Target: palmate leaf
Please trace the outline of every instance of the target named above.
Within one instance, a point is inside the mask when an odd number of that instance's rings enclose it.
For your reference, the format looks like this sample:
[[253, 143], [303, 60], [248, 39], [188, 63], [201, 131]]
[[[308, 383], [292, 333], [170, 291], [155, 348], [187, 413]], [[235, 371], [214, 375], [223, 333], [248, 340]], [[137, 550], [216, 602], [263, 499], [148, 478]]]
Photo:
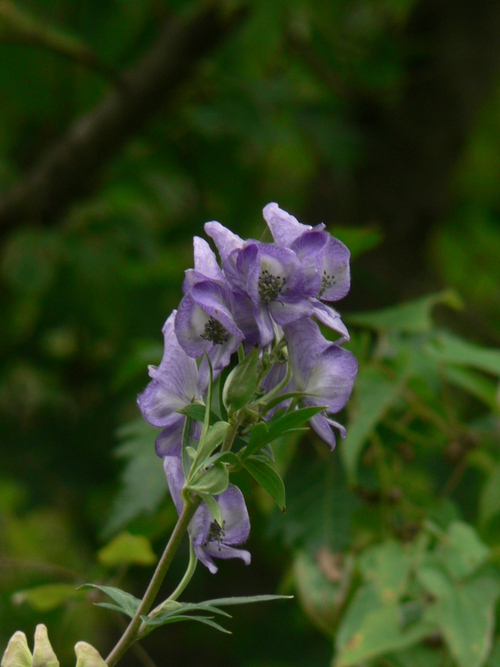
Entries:
[[223, 598], [210, 600], [198, 603], [179, 603], [175, 608], [166, 610], [162, 613], [153, 617], [141, 617], [144, 623], [152, 628], [180, 621], [191, 620], [201, 622], [211, 626], [222, 632], [229, 633], [226, 629], [212, 620], [214, 616], [208, 616], [205, 614], [215, 614], [229, 618], [232, 616], [219, 607], [228, 606], [232, 606], [271, 601], [282, 599], [292, 599], [293, 596], [271, 595], [258, 595], [256, 596], [247, 596]]

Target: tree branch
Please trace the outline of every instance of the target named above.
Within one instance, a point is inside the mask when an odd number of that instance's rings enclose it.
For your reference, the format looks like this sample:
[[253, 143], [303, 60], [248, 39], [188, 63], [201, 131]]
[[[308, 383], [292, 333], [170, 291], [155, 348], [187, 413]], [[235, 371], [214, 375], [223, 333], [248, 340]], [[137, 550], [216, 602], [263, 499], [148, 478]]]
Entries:
[[0, 231], [7, 232], [21, 222], [30, 221], [49, 225], [65, 212], [72, 203], [88, 194], [96, 188], [97, 178], [108, 160], [120, 150], [128, 140], [148, 122], [173, 95], [178, 86], [190, 76], [198, 62], [212, 50], [241, 20], [245, 11], [241, 8], [231, 11], [215, 2], [211, 2], [193, 16], [174, 18], [167, 23], [154, 46], [144, 56], [141, 61], [122, 74], [120, 85], [109, 93], [107, 97], [90, 112], [76, 120], [62, 140], [42, 156], [32, 169], [0, 202]]

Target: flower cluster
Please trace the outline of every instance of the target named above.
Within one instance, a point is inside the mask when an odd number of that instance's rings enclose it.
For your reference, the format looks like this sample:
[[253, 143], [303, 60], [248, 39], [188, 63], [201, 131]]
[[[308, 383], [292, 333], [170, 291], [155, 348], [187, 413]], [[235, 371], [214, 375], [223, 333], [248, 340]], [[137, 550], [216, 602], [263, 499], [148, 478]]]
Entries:
[[[150, 367], [151, 382], [137, 400], [147, 422], [163, 429], [156, 440], [156, 452], [163, 460], [170, 491], [178, 512], [183, 511], [183, 492], [189, 476], [183, 451], [188, 424], [192, 456], [197, 446], [201, 450], [202, 424], [178, 411], [193, 403], [204, 404], [210, 386], [233, 361], [237, 353], [241, 363], [253, 350], [258, 349], [255, 386], [247, 406], [241, 408], [237, 420], [227, 404], [229, 425], [248, 426], [251, 413], [254, 424], [273, 415], [277, 406], [293, 411], [300, 406], [318, 406], [318, 411], [310, 420], [311, 426], [332, 449], [335, 445], [334, 425], [344, 438], [345, 430], [330, 416], [343, 408], [348, 400], [357, 371], [357, 359], [340, 345], [350, 337], [339, 315], [330, 304], [346, 296], [350, 286], [349, 249], [326, 231], [324, 223], [313, 227], [301, 223], [273, 203], [264, 207], [263, 214], [275, 243], [244, 240], [217, 222], [205, 223], [205, 232], [214, 242], [219, 254], [220, 262], [206, 240], [194, 237], [194, 268], [186, 271], [181, 302], [167, 320], [163, 329], [165, 348], [159, 367]], [[211, 557], [250, 559], [249, 552], [233, 548], [247, 539], [250, 526], [243, 496], [237, 488], [227, 483], [223, 492], [212, 494], [220, 508], [222, 522], [217, 522], [206, 504], [201, 504], [188, 528], [197, 557], [214, 573], [217, 569]], [[336, 342], [328, 341], [321, 332], [320, 324], [332, 329]]]

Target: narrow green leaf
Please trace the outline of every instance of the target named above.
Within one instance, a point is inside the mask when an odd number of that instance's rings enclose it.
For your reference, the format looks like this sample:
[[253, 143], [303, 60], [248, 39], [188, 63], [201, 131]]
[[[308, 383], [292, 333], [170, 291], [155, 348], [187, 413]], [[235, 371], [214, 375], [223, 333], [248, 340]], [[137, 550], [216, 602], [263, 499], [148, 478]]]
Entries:
[[253, 596], [243, 596], [213, 599], [200, 603], [202, 605], [209, 605], [214, 607], [225, 606], [231, 606], [248, 604], [280, 600], [291, 599], [295, 596], [283, 595], [257, 595]]
[[275, 420], [271, 420], [268, 427], [269, 435], [269, 443], [287, 432], [296, 430], [304, 425], [308, 421], [317, 414], [326, 409], [326, 406], [312, 406], [302, 408], [288, 412], [283, 416]]
[[218, 503], [212, 495], [208, 494], [199, 493], [209, 510], [215, 520], [220, 527], [224, 526], [223, 525], [223, 520], [221, 511], [220, 507]]
[[438, 362], [474, 368], [496, 376], [500, 376], [500, 351], [492, 348], [488, 348], [475, 344], [469, 342], [457, 336], [447, 333], [442, 332], [431, 341], [429, 343], [425, 349], [426, 353], [433, 359]]
[[201, 437], [193, 464], [192, 474], [194, 474], [200, 467], [204, 465], [206, 460], [212, 453], [223, 441], [230, 427], [229, 423], [223, 421], [219, 421], [208, 427], [206, 434]]
[[283, 481], [277, 472], [267, 463], [257, 459], [254, 455], [248, 459], [244, 461], [244, 466], [264, 490], [266, 490], [276, 503], [281, 510], [285, 511], [285, 489]]
[[85, 584], [79, 588], [81, 589], [90, 588], [96, 588], [108, 596], [117, 603], [118, 608], [124, 613], [132, 618], [139, 607], [141, 601], [135, 597], [119, 588], [94, 584]]

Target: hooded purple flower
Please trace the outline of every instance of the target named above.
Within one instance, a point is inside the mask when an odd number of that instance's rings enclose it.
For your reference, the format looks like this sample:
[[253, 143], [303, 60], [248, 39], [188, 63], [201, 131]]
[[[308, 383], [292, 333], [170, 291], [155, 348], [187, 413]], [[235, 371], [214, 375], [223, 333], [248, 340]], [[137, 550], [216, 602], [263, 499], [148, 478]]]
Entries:
[[195, 359], [201, 358], [206, 352], [215, 370], [220, 370], [229, 364], [232, 353], [236, 351], [244, 337], [243, 333], [235, 324], [231, 310], [232, 306], [232, 295], [228, 289], [216, 282], [209, 280], [205, 280], [196, 283], [182, 299], [175, 320], [175, 332], [180, 345], [189, 356]]
[[322, 335], [317, 324], [308, 318], [305, 318], [284, 327], [290, 363], [292, 368], [294, 389], [304, 393], [303, 404], [307, 406], [326, 406], [326, 410], [310, 420], [311, 425], [321, 438], [333, 449], [335, 445], [335, 438], [330, 426], [335, 426], [340, 430], [342, 437], [345, 437], [345, 429], [330, 418], [328, 414], [338, 412], [345, 406], [350, 395], [357, 372], [357, 362], [354, 355], [335, 344], [328, 342]]
[[[209, 569], [211, 573], [216, 573], [218, 569], [212, 559], [217, 558], [225, 559], [240, 558], [248, 565], [252, 559], [249, 551], [233, 548], [247, 540], [250, 529], [250, 522], [244, 498], [240, 490], [235, 486], [230, 484], [226, 491], [215, 497], [220, 506], [223, 522], [222, 528], [217, 524], [205, 503], [201, 504], [190, 523], [188, 529], [197, 558]], [[185, 482], [181, 458], [181, 447], [180, 442], [173, 444], [165, 451], [164, 460], [164, 468], [168, 483], [171, 496], [174, 502], [178, 514], [182, 513], [183, 503], [181, 492]]]
[[195, 236], [193, 240], [194, 258], [194, 269], [188, 269], [185, 273], [185, 279], [183, 285], [183, 291], [185, 295], [195, 284], [209, 279], [223, 285], [225, 284], [225, 279], [222, 271], [217, 262], [216, 256], [208, 244], [204, 239]]
[[[185, 422], [185, 417], [176, 411], [194, 401], [201, 401], [203, 391], [207, 388], [198, 386], [198, 371], [196, 361], [188, 356], [179, 344], [174, 331], [174, 322], [177, 311], [173, 311], [167, 320], [163, 328], [164, 342], [164, 353], [159, 367], [149, 366], [149, 374], [152, 379], [142, 394], [138, 396], [138, 404], [145, 419], [154, 426], [163, 428], [162, 434], [165, 447], [181, 433]], [[161, 456], [161, 450], [156, 452]]]
[[260, 333], [260, 346], [265, 347], [271, 343], [275, 333], [274, 323], [282, 326], [312, 313], [313, 309], [307, 298], [310, 294], [307, 289], [304, 273], [299, 260], [293, 251], [270, 244], [251, 242], [242, 249], [233, 251], [228, 260], [225, 273], [234, 289], [249, 297], [253, 308], [253, 314]]
[[299, 223], [294, 217], [279, 208], [278, 204], [270, 203], [264, 209], [263, 214], [277, 244], [292, 249], [298, 257], [303, 268], [308, 289], [312, 292], [311, 304], [314, 310], [314, 315], [321, 322], [341, 335], [341, 341], [349, 339], [349, 334], [338, 313], [324, 302], [338, 301], [348, 293], [350, 286], [350, 270], [349, 265], [350, 253], [347, 247], [324, 230], [324, 223], [313, 227]]

